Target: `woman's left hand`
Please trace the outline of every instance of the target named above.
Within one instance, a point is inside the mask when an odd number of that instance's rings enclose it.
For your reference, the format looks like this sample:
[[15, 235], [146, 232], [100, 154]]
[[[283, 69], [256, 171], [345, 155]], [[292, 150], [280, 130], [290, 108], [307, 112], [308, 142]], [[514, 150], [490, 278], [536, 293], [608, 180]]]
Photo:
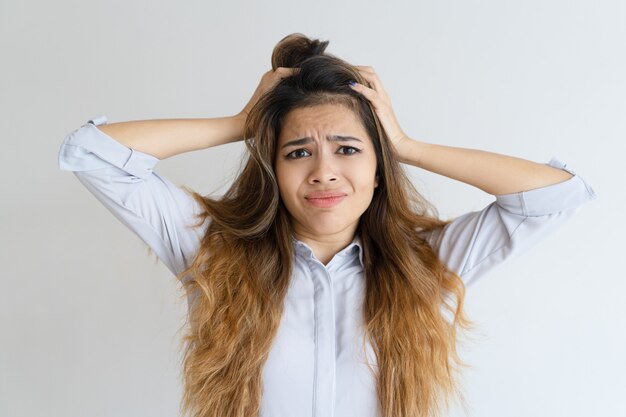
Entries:
[[411, 140], [402, 130], [398, 122], [392, 107], [390, 96], [383, 87], [379, 78], [371, 66], [355, 66], [363, 77], [373, 88], [368, 87], [355, 81], [355, 84], [351, 87], [370, 101], [374, 108], [376, 113], [380, 120], [387, 135], [399, 158], [402, 159], [403, 152], [403, 148], [407, 142]]

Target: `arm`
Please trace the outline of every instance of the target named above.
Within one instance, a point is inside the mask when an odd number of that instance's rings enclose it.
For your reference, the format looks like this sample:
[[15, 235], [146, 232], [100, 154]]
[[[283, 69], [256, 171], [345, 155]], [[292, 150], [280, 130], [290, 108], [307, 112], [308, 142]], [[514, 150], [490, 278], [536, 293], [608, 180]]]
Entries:
[[430, 144], [407, 139], [399, 147], [402, 157], [400, 161], [474, 186], [495, 196], [496, 200], [481, 210], [468, 213], [456, 218], [442, 229], [434, 230], [423, 235], [445, 264], [462, 278], [466, 285], [472, 285], [481, 277], [505, 261], [526, 251], [562, 225], [571, 217], [577, 207], [597, 196], [592, 188], [570, 168], [554, 158], [547, 164], [543, 164], [485, 151]]
[[444, 263], [453, 271], [459, 274], [466, 284], [474, 283], [477, 278], [504, 261], [523, 252], [557, 228], [572, 215], [576, 208], [597, 197], [594, 191], [579, 175], [555, 158], [547, 164], [541, 164], [514, 157], [483, 151], [430, 144], [410, 139], [400, 127], [393, 111], [389, 94], [385, 91], [379, 78], [371, 67], [356, 67], [369, 86], [357, 82], [352, 85], [353, 89], [362, 94], [371, 102], [378, 116], [399, 161], [467, 183], [495, 196], [495, 201], [481, 210], [468, 213], [458, 217], [442, 228], [422, 233]]
[[572, 176], [565, 181], [525, 191], [496, 195], [495, 201], [480, 210], [462, 214], [444, 227], [422, 234], [448, 267], [461, 276], [466, 285], [470, 285], [498, 265], [526, 251], [562, 225], [573, 215], [577, 208], [587, 202], [596, 198], [596, 194], [590, 185], [572, 169], [554, 157], [547, 165], [557, 170], [564, 170]]
[[122, 122], [103, 125], [99, 127], [101, 131], [127, 147], [153, 156], [161, 160], [181, 153], [209, 148], [223, 144], [242, 140], [244, 124], [247, 116], [256, 103], [267, 91], [271, 89], [283, 78], [289, 76], [300, 69], [279, 67], [275, 70], [270, 70], [263, 74], [262, 78], [249, 101], [239, 113], [233, 116], [216, 118], [143, 120]]
[[236, 116], [208, 119], [175, 119], [134, 121], [108, 124], [104, 115], [89, 120], [79, 128], [66, 135], [59, 150], [58, 163], [61, 170], [72, 171], [79, 180], [113, 215], [146, 243], [171, 272], [177, 275], [189, 266], [195, 255], [201, 239], [209, 225], [208, 221], [197, 228], [191, 228], [202, 208], [187, 192], [164, 176], [154, 171], [154, 167], [160, 160], [180, 153], [212, 147], [242, 139], [245, 120], [258, 99], [282, 77], [290, 74], [293, 70], [285, 68], [265, 73], [248, 104]]
[[72, 171], [85, 188], [121, 222], [135, 233], [175, 275], [188, 267], [196, 252], [201, 238], [208, 226], [207, 222], [199, 228], [189, 228], [191, 224], [196, 222], [195, 215], [200, 213], [201, 209], [195, 200], [180, 187], [153, 170], [159, 160], [155, 156], [130, 148], [103, 132], [102, 128], [106, 126], [107, 120], [105, 115], [92, 119], [66, 136], [61, 145], [58, 156], [59, 169], [67, 171]]
[[398, 146], [400, 161], [474, 186], [490, 194], [500, 195], [526, 191], [562, 182], [572, 177], [572, 174], [562, 169], [518, 158], [480, 150], [461, 148], [425, 143], [406, 138]]
[[383, 127], [399, 161], [472, 185], [490, 194], [499, 195], [525, 191], [561, 182], [573, 176], [564, 170], [514, 157], [484, 151], [431, 144], [414, 140], [408, 137], [401, 128], [393, 110], [390, 97], [372, 66], [356, 66], [363, 79], [369, 86], [361, 82], [352, 82], [351, 87], [370, 101]]
[[181, 153], [209, 148], [223, 144], [242, 140], [246, 113], [240, 113], [234, 116], [215, 118], [143, 120], [113, 123], [99, 126], [101, 131], [127, 147], [149, 154], [161, 160]]

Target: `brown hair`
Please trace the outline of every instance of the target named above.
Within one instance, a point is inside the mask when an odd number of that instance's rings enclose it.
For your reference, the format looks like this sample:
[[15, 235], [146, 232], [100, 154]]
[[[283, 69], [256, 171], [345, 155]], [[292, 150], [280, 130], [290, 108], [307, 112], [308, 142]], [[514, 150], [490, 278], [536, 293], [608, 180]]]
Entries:
[[459, 276], [447, 270], [420, 233], [443, 227], [450, 221], [439, 220], [435, 208], [419, 194], [401, 167], [370, 102], [346, 85], [350, 79], [368, 86], [354, 66], [324, 51], [328, 44], [296, 32], [284, 38], [274, 47], [271, 67], [299, 67], [300, 71], [282, 80], [255, 103], [246, 121], [244, 141], [249, 153], [242, 170], [226, 193], [217, 200], [188, 190], [204, 209], [199, 224], [210, 218], [210, 223], [193, 263], [178, 276], [192, 278], [183, 281], [187, 294], [194, 294], [190, 303], [184, 357], [182, 411], [194, 417], [247, 417], [259, 415], [262, 390], [262, 371], [281, 320], [284, 302], [292, 271], [293, 242], [289, 214], [281, 200], [273, 163], [282, 121], [295, 108], [332, 103], [345, 104], [358, 115], [373, 142], [376, 153], [379, 182], [370, 205], [360, 218], [357, 233], [362, 240], [366, 287], [363, 319], [375, 352], [378, 369], [377, 392], [383, 417], [422, 417], [439, 415], [442, 404], [447, 406], [452, 393], [465, 403], [455, 375], [464, 365], [457, 353], [457, 328], [470, 329], [472, 324], [463, 313], [464, 285]]

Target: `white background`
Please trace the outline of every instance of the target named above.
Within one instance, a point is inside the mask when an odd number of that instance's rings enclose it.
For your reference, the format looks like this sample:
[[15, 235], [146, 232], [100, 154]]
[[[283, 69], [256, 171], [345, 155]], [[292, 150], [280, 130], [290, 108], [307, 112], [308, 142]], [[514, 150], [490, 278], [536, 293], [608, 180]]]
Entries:
[[[373, 65], [389, 93], [402, 128], [412, 138], [435, 143], [488, 150], [545, 163], [555, 155], [589, 182], [599, 198], [581, 207], [571, 221], [524, 254], [499, 267], [467, 290], [466, 309], [481, 331], [461, 349], [462, 357], [473, 366], [465, 373], [464, 387], [472, 416], [614, 416], [626, 414], [626, 351], [624, 251], [624, 158], [626, 130], [626, 5], [617, 1], [513, 1], [363, 2], [119, 1], [79, 1], [31, 2], [4, 0], [0, 4], [0, 90], [2, 202], [0, 206], [0, 417], [177, 416], [181, 392], [179, 338], [187, 304], [172, 273], [148, 257], [145, 245], [102, 206], [71, 173], [58, 170], [57, 153], [64, 136], [91, 118], [105, 113], [110, 122], [142, 119], [228, 116], [237, 113], [249, 99], [263, 73], [269, 69], [272, 47], [287, 34], [297, 32], [330, 41], [327, 51], [358, 65]], [[244, 151], [242, 142], [184, 154], [159, 162], [156, 171], [203, 194], [220, 194], [233, 179]], [[444, 218], [483, 208], [493, 197], [471, 186], [407, 166], [419, 189], [438, 207]], [[457, 407], [449, 416], [465, 415]]]

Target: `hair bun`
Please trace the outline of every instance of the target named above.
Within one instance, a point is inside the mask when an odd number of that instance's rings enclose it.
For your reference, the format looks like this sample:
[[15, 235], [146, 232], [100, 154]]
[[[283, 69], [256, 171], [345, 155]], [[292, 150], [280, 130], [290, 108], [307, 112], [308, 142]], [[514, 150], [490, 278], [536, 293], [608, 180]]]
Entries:
[[318, 39], [311, 39], [301, 33], [292, 33], [279, 41], [274, 48], [271, 59], [272, 63], [272, 69], [275, 70], [279, 67], [288, 67], [290, 68], [299, 66], [305, 60], [313, 56], [320, 55], [324, 55], [324, 52], [330, 41], [321, 41]]

